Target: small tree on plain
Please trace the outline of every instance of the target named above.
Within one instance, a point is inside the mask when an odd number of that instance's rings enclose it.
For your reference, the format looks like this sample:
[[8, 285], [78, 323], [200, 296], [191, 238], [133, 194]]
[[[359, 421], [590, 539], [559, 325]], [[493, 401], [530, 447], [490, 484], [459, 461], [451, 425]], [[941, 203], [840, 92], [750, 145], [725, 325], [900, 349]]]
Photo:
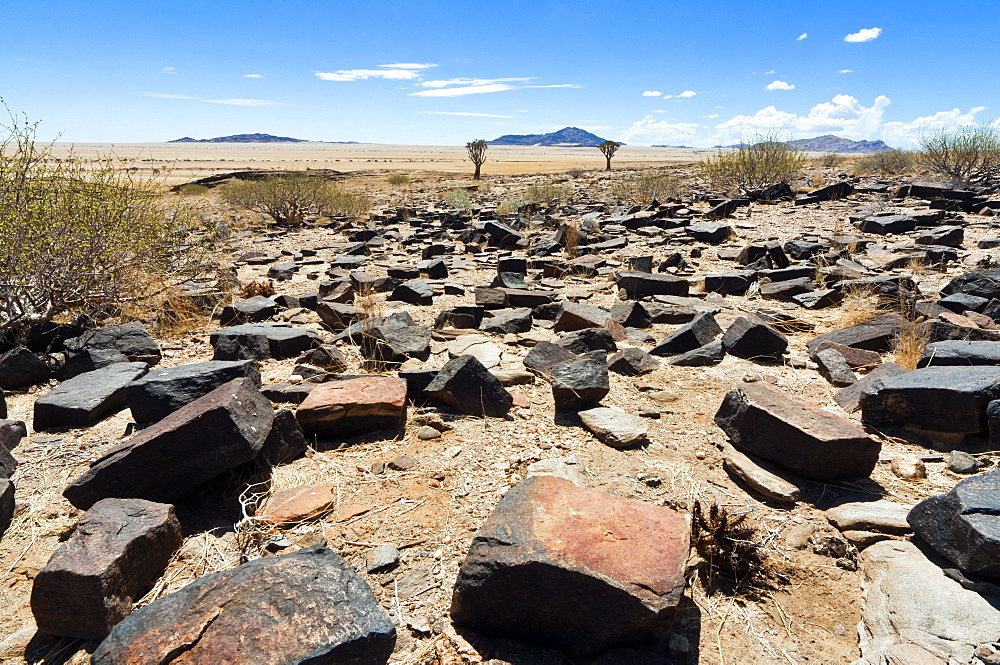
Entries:
[[699, 166], [702, 173], [713, 185], [730, 193], [736, 193], [746, 196], [765, 187], [783, 182], [787, 184], [799, 176], [807, 163], [806, 154], [789, 143], [770, 135], [751, 143], [742, 143], [735, 149], [720, 150], [717, 154], [704, 160]]
[[608, 140], [597, 146], [606, 157], [606, 170], [611, 171], [611, 162], [612, 158], [622, 144], [620, 143]]
[[989, 126], [972, 126], [951, 131], [943, 130], [922, 137], [920, 143], [921, 148], [917, 156], [918, 163], [925, 168], [962, 183], [975, 183], [987, 181], [1000, 175], [1000, 130]]
[[339, 215], [357, 216], [366, 212], [369, 202], [364, 195], [343, 189], [330, 181], [300, 173], [266, 177], [261, 180], [232, 181], [221, 188], [222, 197], [227, 203], [266, 214], [278, 224], [285, 226], [301, 226], [308, 215], [334, 216]]
[[474, 141], [468, 142], [466, 146], [469, 156], [475, 167], [473, 179], [480, 180], [481, 167], [485, 160], [485, 154], [487, 147], [485, 140], [480, 139]]

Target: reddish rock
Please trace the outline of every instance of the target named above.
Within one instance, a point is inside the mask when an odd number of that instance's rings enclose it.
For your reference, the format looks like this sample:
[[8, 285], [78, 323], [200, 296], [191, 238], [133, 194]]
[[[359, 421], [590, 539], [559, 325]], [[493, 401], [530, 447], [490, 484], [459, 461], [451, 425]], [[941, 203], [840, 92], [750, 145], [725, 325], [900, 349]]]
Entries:
[[115, 625], [131, 612], [133, 602], [142, 596], [162, 573], [182, 541], [181, 528], [171, 505], [136, 499], [105, 499], [98, 502], [82, 516], [75, 530], [68, 540], [59, 546], [34, 581], [31, 594], [31, 608], [39, 630], [55, 635], [92, 640], [104, 639]]
[[459, 571], [451, 609], [454, 622], [487, 635], [513, 638], [559, 649], [575, 656], [600, 652], [608, 648], [659, 639], [668, 633], [685, 586], [684, 569], [689, 552], [689, 526], [685, 517], [668, 508], [582, 489], [569, 481], [552, 476], [534, 476], [522, 482], [508, 492], [478, 532]]
[[899, 455], [891, 459], [890, 467], [893, 474], [900, 478], [911, 480], [922, 479], [927, 477], [927, 472], [925, 463], [917, 455]]
[[204, 576], [180, 590], [139, 609], [117, 625], [92, 654], [92, 665], [272, 665], [327, 664], [385, 665], [395, 645], [395, 628], [365, 582], [338, 555], [323, 547], [312, 547], [290, 554], [255, 560], [238, 567]]
[[399, 428], [405, 423], [407, 386], [405, 381], [393, 377], [375, 376], [366, 376], [358, 378], [324, 383], [314, 389], [298, 408], [296, 416], [305, 433], [323, 439], [355, 435], [381, 430]]
[[317, 484], [319, 485], [303, 486], [284, 490], [271, 494], [257, 516], [264, 520], [276, 524], [291, 524], [305, 521], [316, 518], [333, 508], [335, 501], [333, 486], [328, 484]]
[[715, 416], [715, 422], [730, 437], [737, 448], [777, 464], [808, 478], [830, 480], [846, 477], [868, 477], [878, 460], [881, 444], [854, 424], [804, 401], [792, 397], [763, 383], [748, 383], [728, 393]]
[[847, 362], [850, 367], [855, 369], [862, 368], [871, 368], [879, 365], [883, 362], [881, 356], [878, 352], [849, 346], [831, 341], [823, 341], [814, 348], [812, 352], [814, 356], [825, 349], [831, 348], [839, 352]]
[[241, 378], [229, 382], [172, 413], [130, 439], [115, 447], [91, 466], [89, 470], [64, 490], [64, 496], [76, 507], [88, 509], [101, 499], [112, 497], [168, 502], [197, 485], [256, 457], [270, 432], [274, 417], [274, 409], [249, 378]]

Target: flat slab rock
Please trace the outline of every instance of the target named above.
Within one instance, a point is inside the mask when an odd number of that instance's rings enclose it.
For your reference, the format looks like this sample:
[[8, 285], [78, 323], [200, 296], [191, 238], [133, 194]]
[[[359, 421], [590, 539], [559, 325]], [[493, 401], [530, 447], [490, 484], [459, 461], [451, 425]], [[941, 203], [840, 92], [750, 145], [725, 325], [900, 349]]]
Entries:
[[826, 516], [832, 524], [842, 531], [867, 531], [896, 534], [908, 533], [912, 530], [907, 522], [907, 518], [912, 506], [897, 503], [885, 500], [866, 502], [852, 502], [839, 505], [826, 511]]
[[486, 635], [512, 638], [557, 649], [574, 656], [596, 653], [610, 648], [663, 638], [669, 631], [685, 586], [684, 567], [689, 551], [689, 526], [684, 516], [670, 509], [579, 488], [568, 480], [551, 476], [532, 476], [508, 491], [476, 535], [458, 573], [451, 611], [454, 622]]
[[298, 408], [296, 416], [305, 434], [323, 439], [361, 434], [400, 427], [405, 422], [406, 410], [407, 385], [405, 381], [397, 378], [373, 375], [325, 383], [312, 390]]
[[928, 559], [916, 545], [908, 541], [887, 540], [870, 545], [860, 556], [864, 607], [859, 630], [861, 657], [853, 665], [866, 665], [942, 663], [975, 663], [973, 653], [977, 646], [995, 642], [1000, 631], [1000, 597], [984, 595], [964, 588], [956, 581], [946, 576], [943, 569]]
[[802, 489], [792, 479], [787, 471], [781, 471], [774, 465], [758, 458], [754, 458], [739, 451], [727, 444], [723, 444], [723, 465], [727, 472], [741, 480], [755, 491], [769, 499], [784, 503], [793, 503], [801, 499]]
[[182, 541], [181, 528], [171, 505], [135, 499], [105, 499], [98, 502], [81, 517], [74, 532], [66, 542], [61, 544], [34, 580], [31, 593], [31, 609], [39, 630], [55, 635], [92, 640], [102, 640], [117, 623], [130, 613], [133, 603], [143, 595], [163, 572]]
[[236, 378], [249, 378], [259, 388], [261, 381], [257, 362], [250, 360], [236, 361], [211, 361], [181, 365], [176, 367], [155, 369], [126, 386], [126, 400], [137, 424], [142, 428], [161, 419], [170, 413]]
[[736, 447], [808, 478], [827, 480], [849, 477], [868, 477], [876, 465], [881, 444], [852, 423], [806, 402], [787, 395], [762, 383], [749, 383], [728, 392], [715, 416], [715, 422], [730, 438]]
[[33, 427], [37, 432], [60, 427], [87, 427], [123, 409], [126, 405], [126, 386], [146, 373], [149, 369], [144, 362], [115, 363], [97, 370], [81, 374], [58, 385], [51, 391], [35, 401]]
[[646, 422], [643, 418], [628, 413], [618, 407], [599, 407], [578, 412], [578, 414], [585, 427], [595, 435], [602, 442], [614, 448], [623, 448], [640, 444], [647, 441], [648, 429]]
[[92, 665], [105, 665], [189, 663], [196, 664], [238, 663], [245, 665], [348, 663], [355, 665], [384, 665], [392, 652], [396, 637], [395, 627], [366, 584], [347, 563], [329, 549], [317, 546], [290, 554], [255, 560], [235, 568], [207, 575], [176, 592], [152, 602], [121, 621], [93, 653]]
[[76, 507], [88, 509], [101, 499], [112, 497], [125, 498], [141, 498], [153, 501], [168, 502], [195, 486], [255, 457], [261, 450], [272, 428], [275, 410], [249, 379], [236, 379], [199, 398], [110, 450], [64, 490], [63, 495]]

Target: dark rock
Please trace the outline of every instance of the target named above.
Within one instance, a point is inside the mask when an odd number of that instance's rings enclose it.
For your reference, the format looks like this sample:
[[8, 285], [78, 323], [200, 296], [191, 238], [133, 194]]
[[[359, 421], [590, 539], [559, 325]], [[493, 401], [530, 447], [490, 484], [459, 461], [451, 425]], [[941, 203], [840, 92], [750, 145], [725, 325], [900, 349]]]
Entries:
[[407, 399], [417, 404], [423, 404], [427, 402], [429, 398], [424, 392], [427, 387], [437, 374], [438, 369], [432, 368], [419, 368], [421, 369], [407, 370], [398, 372], [399, 378], [405, 381], [407, 385]]
[[852, 370], [844, 356], [837, 350], [833, 348], [826, 348], [817, 352], [813, 357], [819, 368], [820, 374], [834, 386], [843, 387], [852, 385], [856, 382], [858, 377]]
[[1000, 298], [1000, 269], [991, 269], [987, 270], [974, 270], [963, 274], [953, 279], [940, 290], [943, 295], [950, 295], [956, 293], [963, 293], [988, 299]]
[[319, 300], [316, 304], [314, 310], [321, 319], [324, 325], [330, 330], [336, 332], [342, 331], [363, 317], [363, 313], [360, 309], [351, 304], [334, 302], [325, 300]]
[[48, 320], [44, 320], [30, 326], [25, 334], [23, 344], [36, 353], [50, 353], [59, 350], [64, 341], [79, 336], [85, 332], [85, 328], [80, 325], [65, 323], [58, 323]]
[[542, 306], [551, 303], [555, 293], [551, 291], [531, 290], [520, 288], [502, 288], [501, 290], [505, 293], [507, 301], [510, 307], [519, 308], [525, 307], [534, 309]]
[[809, 196], [819, 201], [827, 201], [844, 199], [849, 196], [854, 192], [854, 188], [850, 183], [844, 182], [838, 182], [810, 192]]
[[525, 290], [529, 287], [525, 281], [523, 273], [501, 272], [494, 277], [490, 287], [520, 290]]
[[224, 326], [265, 321], [279, 312], [279, 308], [274, 297], [256, 296], [251, 298], [236, 301], [224, 307], [220, 315], [220, 323]]
[[[708, 210], [705, 214], [706, 218], [711, 219], [718, 219], [730, 217], [740, 206], [739, 201], [728, 199], [717, 204]], [[719, 243], [728, 237], [728, 234], [719, 241]], [[703, 240], [696, 236], [696, 239]]]
[[170, 501], [196, 485], [256, 457], [270, 431], [274, 416], [272, 407], [249, 379], [236, 379], [183, 407], [115, 447], [91, 465], [90, 469], [68, 486], [62, 494], [76, 507], [87, 509], [102, 498], [141, 498], [153, 501]]
[[689, 284], [686, 279], [663, 273], [656, 274], [633, 271], [624, 271], [617, 274], [616, 285], [624, 292], [628, 299], [637, 299], [645, 296], [662, 295], [687, 296], [689, 291]]
[[595, 351], [574, 358], [557, 366], [551, 377], [543, 376], [551, 382], [556, 410], [561, 411], [579, 410], [596, 406], [610, 391], [608, 368], [605, 352]]
[[14, 420], [2, 419], [0, 422], [0, 445], [7, 450], [12, 450], [18, 445], [22, 438], [27, 437], [27, 428], [24, 422], [19, 420]]
[[478, 330], [494, 334], [518, 334], [530, 331], [533, 323], [532, 310], [528, 308], [519, 308], [516, 309], [490, 310], [487, 316], [483, 318]]
[[572, 302], [564, 302], [552, 329], [556, 332], [573, 331], [593, 327], [604, 327], [606, 323], [611, 317], [609, 312], [599, 308]]
[[498, 379], [487, 370], [478, 359], [471, 355], [464, 355], [447, 361], [424, 391], [426, 393], [463, 413], [474, 415], [487, 415], [493, 417], [503, 417], [513, 405], [513, 398], [504, 388]]
[[349, 663], [353, 665], [385, 665], [395, 646], [395, 628], [369, 588], [347, 563], [326, 547], [314, 546], [289, 554], [257, 559], [234, 568], [207, 575], [174, 593], [153, 602], [130, 615], [113, 630], [92, 655], [92, 665], [122, 665], [140, 662], [161, 665], [178, 662], [178, 653], [189, 663], [280, 663], [290, 665]]
[[887, 313], [865, 322], [859, 324], [820, 335], [807, 343], [807, 348], [811, 351], [825, 341], [829, 341], [848, 346], [882, 352], [888, 352], [900, 331], [902, 321], [898, 313]]
[[618, 352], [617, 345], [611, 333], [606, 328], [587, 328], [563, 335], [554, 343], [576, 354], [580, 354], [598, 350], [610, 353]]
[[715, 422], [730, 438], [737, 448], [782, 466], [805, 477], [823, 480], [870, 475], [878, 460], [881, 444], [852, 423], [808, 403], [789, 396], [763, 383], [747, 383], [728, 393], [715, 416]]
[[969, 435], [986, 433], [988, 426], [986, 410], [990, 401], [1000, 398], [1000, 367], [992, 366], [958, 367], [943, 366], [922, 368], [894, 377], [884, 378], [873, 384], [861, 395], [862, 422], [880, 429], [889, 428]]
[[653, 302], [642, 305], [649, 314], [652, 323], [657, 324], [681, 324], [688, 323], [694, 320], [698, 314], [704, 311], [715, 313], [719, 312], [718, 308], [702, 308], [691, 306], [663, 304]]
[[574, 360], [578, 356], [569, 350], [550, 342], [540, 342], [534, 346], [524, 359], [523, 363], [526, 368], [545, 378], [553, 376], [557, 368], [564, 363]]
[[126, 386], [148, 372], [147, 364], [139, 362], [113, 364], [101, 369], [79, 375], [62, 383], [45, 395], [37, 399], [34, 404], [33, 429], [40, 431], [63, 427], [87, 427], [126, 407]]
[[694, 320], [680, 328], [666, 338], [651, 350], [650, 354], [662, 356], [681, 354], [701, 347], [715, 339], [722, 331], [715, 319], [714, 314], [706, 312], [698, 315]]
[[712, 366], [722, 361], [725, 356], [725, 348], [722, 340], [715, 340], [695, 349], [685, 352], [670, 359], [669, 364], [677, 366], [688, 366], [695, 367]]
[[813, 256], [821, 253], [826, 250], [828, 246], [823, 243], [797, 240], [791, 240], [786, 242], [783, 246], [784, 251], [795, 260], [808, 260]]
[[[310, 330], [283, 323], [259, 323], [228, 327], [210, 334], [210, 341], [215, 350], [213, 360], [232, 360], [261, 359], [256, 355], [266, 345], [268, 357], [276, 359], [295, 358], [303, 352], [320, 344], [321, 340], [318, 334]], [[240, 352], [249, 348], [255, 355], [247, 355]]]
[[130, 362], [125, 355], [114, 349], [86, 349], [68, 358], [67, 362], [54, 374], [55, 378], [61, 381], [65, 381], [83, 373], [95, 371], [116, 363], [125, 363]]
[[756, 279], [756, 273], [749, 271], [731, 271], [726, 273], [705, 275], [704, 282], [704, 291], [711, 293], [718, 293], [724, 295], [740, 295], [745, 294], [747, 290]]
[[955, 293], [945, 297], [938, 301], [938, 305], [958, 314], [962, 314], [967, 311], [982, 312], [989, 303], [988, 299], [964, 293]]
[[[963, 474], [968, 474], [975, 473], [978, 469], [979, 465], [975, 457], [965, 451], [952, 450], [949, 455], [948, 469], [953, 472]], [[991, 402], [989, 410], [995, 410], [992, 405], [1000, 406], [1000, 403], [995, 402]]]
[[438, 330], [450, 327], [460, 329], [478, 329], [483, 319], [485, 311], [483, 307], [477, 306], [458, 306], [441, 312], [438, 314], [434, 324], [434, 329]]
[[649, 328], [652, 324], [652, 317], [647, 309], [641, 303], [634, 301], [619, 301], [612, 306], [610, 312], [612, 318], [618, 323], [623, 326], [637, 328]]
[[79, 336], [65, 341], [63, 345], [64, 350], [70, 355], [77, 353], [85, 349], [112, 349], [120, 352], [133, 362], [144, 362], [151, 366], [157, 364], [161, 358], [161, 352], [156, 342], [149, 334], [143, 325], [139, 321], [126, 324], [106, 327], [88, 331]]
[[1000, 576], [1000, 471], [995, 470], [967, 478], [959, 482], [950, 492], [923, 500], [912, 509], [907, 520], [914, 532], [933, 547], [936, 551], [965, 572], [995, 577]]
[[361, 353], [364, 358], [372, 361], [391, 364], [401, 364], [411, 357], [426, 361], [430, 355], [431, 328], [419, 325], [401, 326], [377, 324], [365, 331], [361, 339]]
[[813, 281], [809, 278], [798, 278], [798, 279], [770, 282], [762, 282], [760, 285], [760, 296], [765, 299], [784, 300], [792, 300], [794, 296], [812, 292], [813, 290]]
[[944, 340], [927, 344], [918, 363], [918, 367], [934, 366], [962, 366], [985, 365], [1000, 365], [1000, 341], [982, 341]]
[[756, 317], [739, 317], [726, 331], [722, 339], [723, 345], [728, 353], [750, 360], [777, 360], [784, 354], [788, 346], [787, 338], [768, 324]]
[[[732, 227], [727, 225], [715, 222], [703, 222], [689, 225], [686, 231], [696, 240], [712, 244], [718, 244], [727, 240], [732, 233]], [[686, 291], [683, 293], [672, 293], [669, 295], [686, 295]]]
[[21, 388], [47, 381], [50, 376], [50, 369], [43, 361], [24, 346], [19, 346], [0, 355], [0, 389], [10, 389]]
[[11, 524], [15, 510], [15, 486], [11, 480], [4, 478], [0, 478], [0, 540], [2, 538]]
[[439, 259], [437, 260], [423, 261], [417, 265], [421, 272], [431, 279], [447, 279], [449, 272], [447, 265], [444, 260]]
[[136, 499], [109, 499], [100, 500], [81, 517], [73, 534], [57, 548], [45, 566], [35, 577], [31, 592], [31, 609], [39, 630], [53, 635], [99, 641], [106, 637], [113, 627], [130, 613], [134, 602], [152, 587], [182, 543], [181, 528], [171, 505]]
[[506, 294], [502, 289], [482, 287], [476, 287], [474, 292], [475, 296], [475, 304], [481, 308], [490, 309], [502, 309], [509, 305]]
[[155, 369], [126, 386], [125, 397], [134, 419], [139, 427], [144, 427], [163, 418], [170, 413], [236, 378], [248, 378], [258, 389], [261, 383], [260, 372], [254, 360], [237, 361], [211, 361], [168, 368]]
[[610, 371], [627, 376], [639, 376], [654, 371], [659, 367], [660, 363], [648, 353], [636, 347], [627, 347], [622, 350], [609, 355], [606, 362]]
[[825, 341], [814, 347], [811, 353], [815, 362], [815, 354], [817, 354], [825, 349], [832, 349], [837, 351], [845, 360], [849, 368], [872, 368], [882, 363], [881, 355], [876, 352], [847, 346], [835, 342]]
[[281, 409], [275, 412], [271, 429], [264, 443], [258, 456], [272, 466], [288, 463], [302, 456], [308, 448], [308, 443], [294, 413], [288, 409]]
[[960, 226], [941, 226], [919, 233], [916, 238], [917, 244], [934, 245], [942, 245], [952, 247], [961, 247], [964, 240], [964, 229]]
[[916, 219], [905, 215], [886, 215], [884, 216], [870, 216], [863, 219], [859, 225], [859, 230], [865, 233], [870, 233], [879, 235], [902, 234], [912, 232], [916, 227]]
[[340, 372], [346, 370], [348, 361], [346, 356], [336, 347], [324, 344], [315, 348], [308, 350], [298, 357], [297, 362], [306, 364], [336, 372]]
[[386, 299], [392, 301], [400, 301], [415, 305], [433, 305], [433, 290], [428, 280], [416, 279], [399, 284]]
[[397, 378], [381, 376], [364, 376], [356, 378], [324, 383], [315, 388], [299, 406], [296, 412], [296, 418], [306, 435], [326, 440], [384, 430], [397, 430], [405, 424], [407, 388], [406, 382]]
[[907, 373], [907, 370], [894, 363], [883, 363], [851, 385], [837, 392], [834, 396], [834, 400], [848, 413], [852, 413], [860, 409], [860, 400], [863, 393], [882, 379], [889, 378]]
[[596, 653], [618, 646], [655, 641], [664, 637], [669, 631], [685, 586], [684, 567], [689, 551], [689, 528], [684, 517], [668, 508], [582, 489], [565, 479], [542, 475], [529, 478], [508, 491], [474, 538], [456, 581], [451, 611], [453, 621], [485, 635], [510, 638], [560, 649], [574, 657]]

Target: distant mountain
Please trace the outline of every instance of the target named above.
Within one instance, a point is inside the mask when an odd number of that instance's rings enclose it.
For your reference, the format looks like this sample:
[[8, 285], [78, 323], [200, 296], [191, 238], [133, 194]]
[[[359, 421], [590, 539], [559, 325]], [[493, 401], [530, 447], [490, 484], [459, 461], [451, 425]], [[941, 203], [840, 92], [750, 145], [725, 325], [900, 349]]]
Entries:
[[566, 127], [555, 132], [545, 134], [527, 135], [504, 135], [487, 143], [491, 145], [545, 146], [576, 147], [597, 147], [606, 140], [582, 129], [571, 127]]
[[185, 137], [168, 142], [191, 143], [273, 143], [310, 142], [307, 140], [288, 137], [281, 137], [268, 134], [256, 133], [252, 134], [241, 134], [205, 139], [196, 139], [189, 137]]
[[[813, 138], [793, 140], [786, 142], [800, 150], [811, 152], [853, 153], [860, 154], [878, 152], [893, 149], [881, 140], [871, 141], [864, 140], [856, 141], [829, 134]], [[735, 148], [746, 147], [745, 143], [729, 145], [717, 145], [713, 148]]]
[[692, 149], [692, 146], [678, 145], [653, 145], [650, 147], [657, 148], [665, 148], [686, 149]]

